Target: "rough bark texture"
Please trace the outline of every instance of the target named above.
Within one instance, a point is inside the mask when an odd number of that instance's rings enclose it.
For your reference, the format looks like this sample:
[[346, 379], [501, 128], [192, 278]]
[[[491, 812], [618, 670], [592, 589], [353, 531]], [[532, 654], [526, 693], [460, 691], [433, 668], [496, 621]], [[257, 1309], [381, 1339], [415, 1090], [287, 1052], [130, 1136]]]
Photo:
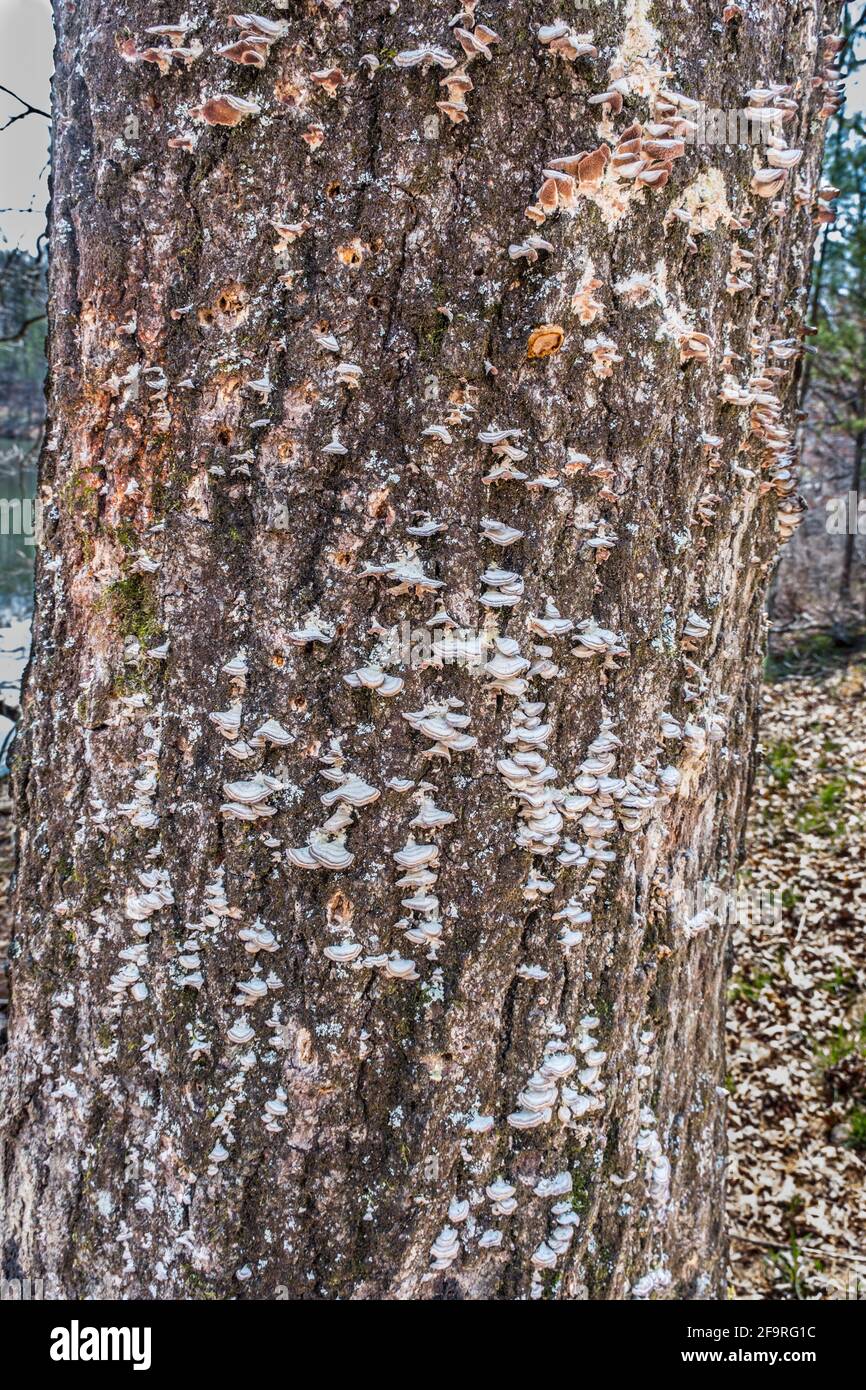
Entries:
[[[49, 438], [41, 468], [47, 538], [39, 560], [36, 633], [17, 768], [20, 839], [2, 1173], [4, 1275], [51, 1278], [62, 1295], [248, 1298], [715, 1298], [724, 1292], [724, 930], [687, 925], [700, 884], [728, 884], [737, 858], [754, 727], [763, 591], [778, 548], [787, 404], [777, 427], [768, 394], [787, 402], [789, 358], [769, 347], [800, 329], [822, 138], [821, 35], [835, 17], [823, 4], [768, 0], [725, 25], [720, 3], [577, 11], [599, 54], [570, 60], [535, 37], [556, 7], [494, 3], [449, 28], [457, 1], [268, 6], [286, 25], [260, 71], [214, 52], [239, 36], [224, 5], [193, 5], [198, 59], [142, 62], [146, 26], [178, 19], [171, 5], [141, 0], [59, 2], [52, 238]], [[806, 156], [774, 201], [749, 192], [762, 151], [690, 144], [658, 187], [606, 172], [542, 225], [525, 216], [553, 159], [615, 142], [632, 122], [665, 118], [665, 88], [729, 111], [763, 83], [793, 83], [796, 114], [784, 133]], [[343, 678], [383, 659], [384, 631], [408, 622], [414, 635], [442, 604], [460, 626], [514, 640], [531, 667], [507, 678], [421, 650], [386, 667], [404, 686], [390, 697]], [[427, 42], [463, 61], [458, 32], [477, 21], [500, 35], [471, 61], [466, 121], [437, 109], [447, 69], [393, 61]], [[236, 820], [223, 787], [261, 772], [278, 779], [271, 818]], [[261, 107], [234, 128], [209, 125], [189, 112], [226, 91]], [[403, 716], [462, 700], [467, 746]], [[514, 571], [524, 587], [514, 606], [484, 607], [483, 571]], [[621, 115], [587, 104], [617, 62], [628, 87]], [[381, 793], [357, 809], [332, 799], [343, 770]], [[753, 253], [750, 286], [725, 292], [734, 244]], [[300, 868], [310, 834], [323, 854], [355, 856], [342, 870]], [[416, 870], [393, 857], [410, 842], [438, 846], [438, 859]], [[518, 430], [522, 460], [477, 437], [491, 427]], [[539, 325], [565, 330], [553, 356], [526, 355]], [[548, 637], [537, 624], [550, 598], [573, 629]], [[481, 534], [485, 517], [524, 533], [505, 549]], [[241, 705], [239, 739], [227, 739], [208, 716]], [[425, 829], [421, 782], [451, 821]], [[252, 736], [270, 718], [288, 731], [283, 747]], [[551, 243], [533, 259], [508, 254], [531, 234]], [[338, 66], [347, 80], [332, 93], [314, 74]], [[523, 786], [508, 760], [536, 749]], [[348, 965], [324, 954], [344, 941], [360, 947]], [[266, 982], [267, 997], [244, 1005], [243, 982]], [[364, 570], [418, 564], [419, 579]], [[425, 517], [445, 524], [427, 537], [406, 532]], [[555, 919], [569, 902], [589, 920]], [[246, 676], [222, 669], [241, 652]]]

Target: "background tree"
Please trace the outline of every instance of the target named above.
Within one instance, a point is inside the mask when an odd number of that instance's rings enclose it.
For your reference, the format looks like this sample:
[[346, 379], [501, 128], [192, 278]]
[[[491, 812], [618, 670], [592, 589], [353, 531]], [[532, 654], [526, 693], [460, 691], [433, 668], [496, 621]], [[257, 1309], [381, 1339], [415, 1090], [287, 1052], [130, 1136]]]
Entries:
[[41, 425], [43, 410], [43, 384], [45, 372], [44, 336], [46, 259], [11, 249], [0, 253], [0, 438], [7, 440], [32, 440]]
[[[780, 541], [795, 525], [790, 371], [798, 359], [825, 117], [838, 105], [831, 6], [766, 3], [760, 15], [614, 5], [570, 28], [525, 2], [453, 15], [452, 4], [286, 6], [263, 19], [210, 13], [192, 26], [134, 0], [116, 25], [95, 0], [58, 6], [50, 297], [50, 420], [40, 482], [48, 520], [17, 782], [21, 827], [1, 1177], [5, 1277], [52, 1276], [66, 1295], [266, 1297], [708, 1297], [723, 1293], [724, 932], [710, 892], [732, 881], [748, 785], [766, 583]], [[690, 143], [698, 105], [736, 112], [747, 95], [777, 136], [773, 150]]]
[[[816, 304], [819, 332], [816, 345], [818, 351], [810, 382], [811, 391], [807, 400], [821, 426], [831, 432], [830, 439], [847, 441], [841, 452], [848, 469], [841, 475], [851, 493], [859, 495], [863, 473], [864, 442], [866, 438], [866, 137], [861, 118], [839, 124], [845, 139], [838, 145], [834, 142], [827, 172], [830, 182], [840, 189], [835, 203], [837, 218], [825, 238], [822, 262], [822, 288]], [[851, 528], [845, 538], [839, 583], [839, 598], [843, 608], [850, 602], [857, 533]]]
[[[827, 197], [819, 211], [816, 260], [810, 294], [809, 323], [816, 325], [817, 337], [802, 362], [800, 375], [802, 464], [801, 486], [810, 508], [795, 545], [782, 555], [770, 599], [774, 630], [782, 634], [814, 628], [832, 633], [835, 642], [849, 645], [862, 625], [860, 543], [853, 528], [843, 537], [835, 519], [849, 492], [857, 493], [863, 465], [861, 429], [864, 395], [864, 240], [862, 224], [865, 170], [863, 117], [854, 100], [852, 112], [838, 111], [832, 122], [825, 162]], [[843, 10], [838, 59], [851, 75], [863, 70], [866, 8], [849, 3]]]

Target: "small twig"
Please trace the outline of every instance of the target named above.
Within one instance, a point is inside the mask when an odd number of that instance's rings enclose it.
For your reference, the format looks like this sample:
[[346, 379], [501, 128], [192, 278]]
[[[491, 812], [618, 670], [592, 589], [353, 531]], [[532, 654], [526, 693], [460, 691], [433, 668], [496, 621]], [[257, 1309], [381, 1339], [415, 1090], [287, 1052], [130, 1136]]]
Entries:
[[[805, 1255], [817, 1255], [823, 1258], [845, 1261], [866, 1261], [866, 1254], [845, 1253], [827, 1250], [820, 1247], [800, 1246], [801, 1253]], [[732, 1231], [729, 1239], [751, 1245], [776, 1251], [789, 1249], [785, 1243], [775, 1243], [747, 1236]]]
[[18, 342], [22, 340], [30, 326], [43, 320], [47, 317], [44, 312], [24, 320], [17, 331], [11, 335], [0, 336], [0, 344]]
[[0, 133], [19, 120], [23, 119], [30, 115], [38, 115], [50, 121], [51, 117], [49, 113], [40, 108], [34, 106], [0, 83], [0, 91], [10, 96], [24, 108], [21, 112], [11, 116], [0, 129]]

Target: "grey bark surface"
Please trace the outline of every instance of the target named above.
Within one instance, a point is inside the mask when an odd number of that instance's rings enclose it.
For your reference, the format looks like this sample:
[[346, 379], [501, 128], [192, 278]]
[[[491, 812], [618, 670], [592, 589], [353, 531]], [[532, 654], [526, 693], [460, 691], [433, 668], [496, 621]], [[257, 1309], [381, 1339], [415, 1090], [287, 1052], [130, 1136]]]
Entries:
[[[286, 27], [259, 71], [215, 53], [239, 34], [218, 5], [194, 5], [196, 61], [138, 62], [147, 26], [178, 19], [171, 6], [131, 0], [56, 3], [49, 425], [40, 478], [47, 532], [38, 563], [35, 644], [15, 773], [20, 835], [0, 1172], [3, 1276], [51, 1279], [64, 1296], [220, 1298], [712, 1298], [724, 1295], [724, 927], [689, 927], [704, 884], [730, 886], [737, 860], [755, 731], [764, 590], [779, 546], [779, 456], [768, 443], [759, 394], [778, 393], [782, 431], [792, 423], [787, 377], [761, 378], [801, 327], [822, 141], [820, 36], [836, 18], [831, 6], [765, 0], [756, 16], [725, 24], [716, 3], [579, 11], [599, 57], [564, 60], [535, 36], [555, 7], [493, 3], [461, 25], [488, 24], [500, 37], [469, 65], [468, 120], [437, 110], [443, 67], [401, 67], [394, 56], [433, 43], [463, 62], [450, 1], [266, 6]], [[525, 218], [552, 159], [614, 143], [634, 120], [651, 121], [663, 88], [729, 111], [764, 83], [792, 84], [798, 108], [785, 136], [806, 154], [773, 205], [749, 190], [762, 157], [747, 147], [689, 146], [657, 189], [606, 175], [542, 225]], [[435, 656], [386, 667], [404, 686], [390, 699], [343, 677], [382, 658], [383, 630], [418, 632], [442, 604], [461, 627], [513, 639], [530, 665], [522, 694], [497, 688], [492, 674]], [[464, 751], [428, 737], [404, 717], [455, 701], [468, 719]], [[232, 782], [274, 777], [270, 816], [245, 822], [223, 812]], [[234, 128], [207, 125], [189, 112], [225, 92], [261, 107]], [[478, 434], [514, 428], [526, 481], [482, 482], [505, 459]], [[620, 115], [587, 104], [619, 55], [631, 86]], [[536, 747], [551, 775], [520, 793], [498, 765]], [[481, 606], [491, 567], [519, 573], [524, 589], [515, 607]], [[380, 793], [355, 809], [321, 804], [343, 769]], [[249, 758], [239, 761], [209, 715], [237, 705]], [[579, 655], [586, 619], [622, 639], [623, 654]], [[341, 870], [299, 868], [308, 838], [353, 861]], [[726, 293], [733, 244], [753, 252], [750, 289]], [[392, 856], [413, 841], [439, 850], [416, 878]], [[425, 781], [451, 822], [413, 829]], [[553, 356], [528, 357], [529, 336], [543, 324], [565, 331]], [[543, 854], [524, 848], [535, 800], [549, 817]], [[480, 533], [488, 516], [524, 534], [503, 550]], [[564, 948], [560, 913], [570, 901], [591, 917]], [[573, 630], [547, 638], [536, 624], [550, 599]], [[394, 575], [364, 569], [414, 563], [442, 589]], [[691, 332], [709, 335], [708, 360], [681, 360]], [[508, 256], [530, 234], [552, 243], [533, 260]], [[288, 731], [282, 747], [252, 736], [270, 718]], [[602, 337], [617, 347], [610, 375], [590, 344]], [[347, 80], [332, 94], [313, 74], [339, 67]], [[361, 948], [347, 965], [324, 954], [343, 941]], [[425, 516], [446, 527], [424, 538], [406, 532]], [[726, 380], [745, 388], [745, 404], [722, 399]], [[587, 549], [602, 522], [617, 544]], [[705, 637], [686, 634], [693, 611], [708, 621]], [[437, 952], [416, 939], [441, 921]], [[664, 737], [660, 715], [679, 721], [683, 737]], [[310, 225], [282, 240], [272, 223]], [[246, 1005], [243, 981], [267, 995]], [[222, 670], [242, 653], [245, 676]], [[421, 431], [444, 424], [452, 443]]]

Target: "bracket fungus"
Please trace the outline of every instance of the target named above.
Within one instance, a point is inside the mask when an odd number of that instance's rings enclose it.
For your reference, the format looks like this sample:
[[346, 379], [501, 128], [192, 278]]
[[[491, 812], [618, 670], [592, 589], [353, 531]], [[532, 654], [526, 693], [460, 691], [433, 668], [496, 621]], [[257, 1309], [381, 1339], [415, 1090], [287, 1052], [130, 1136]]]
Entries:
[[500, 38], [498, 34], [484, 24], [476, 24], [471, 31], [458, 25], [453, 30], [454, 36], [470, 60], [478, 56], [482, 57], [489, 62], [492, 58], [491, 46], [500, 42]]
[[593, 357], [593, 371], [596, 376], [603, 379], [611, 376], [615, 365], [621, 363], [624, 359], [619, 353], [615, 342], [603, 334], [585, 341], [583, 351]]
[[417, 48], [398, 51], [393, 60], [395, 66], [401, 68], [421, 67], [425, 70], [434, 65], [447, 70], [453, 68], [457, 65], [457, 59], [445, 49], [433, 44], [424, 44]]
[[480, 525], [482, 537], [496, 545], [505, 548], [515, 543], [523, 538], [524, 532], [505, 523], [489, 518], [482, 518]]
[[[173, 43], [169, 46], [149, 46], [138, 50], [132, 41], [125, 41], [120, 48], [121, 55], [125, 61], [132, 63], [142, 62], [157, 65], [162, 76], [170, 73], [174, 61], [189, 68], [204, 52], [203, 46], [197, 41], [184, 47]], [[154, 33], [154, 28], [145, 32]]]
[[[289, 245], [300, 238], [306, 232], [311, 229], [312, 224], [306, 218], [294, 223], [271, 220], [271, 225], [278, 234], [278, 241], [274, 247], [275, 254], [280, 255], [288, 249]], [[338, 350], [338, 344], [333, 350]]]
[[262, 109], [258, 103], [228, 94], [222, 94], [208, 100], [201, 105], [190, 109], [190, 115], [204, 124], [215, 126], [235, 127], [250, 117], [258, 116]]
[[403, 679], [389, 674], [376, 665], [359, 668], [344, 675], [343, 680], [352, 689], [367, 689], [384, 698], [391, 698], [397, 695], [402, 691], [404, 684]]
[[446, 88], [446, 97], [436, 102], [437, 108], [454, 124], [459, 124], [468, 119], [468, 109], [465, 98], [474, 88], [474, 83], [465, 69], [448, 73], [440, 81], [440, 87]]
[[240, 38], [215, 49], [217, 55], [241, 66], [251, 66], [261, 69], [265, 67], [270, 51], [270, 41], [262, 37], [249, 33], [243, 33]]
[[538, 41], [552, 53], [570, 63], [582, 58], [596, 59], [598, 55], [598, 50], [593, 43], [591, 34], [579, 34], [561, 19], [556, 19], [550, 24], [541, 26], [537, 32]]
[[270, 19], [254, 13], [240, 13], [228, 15], [229, 22], [244, 33], [253, 35], [273, 43], [286, 36], [290, 28], [286, 21]]
[[314, 71], [310, 74], [311, 81], [325, 90], [331, 98], [334, 98], [342, 86], [346, 84], [349, 80], [338, 66]]
[[559, 324], [542, 324], [531, 332], [527, 343], [526, 356], [531, 359], [543, 358], [553, 355], [559, 351], [563, 343], [565, 335], [564, 329]]

